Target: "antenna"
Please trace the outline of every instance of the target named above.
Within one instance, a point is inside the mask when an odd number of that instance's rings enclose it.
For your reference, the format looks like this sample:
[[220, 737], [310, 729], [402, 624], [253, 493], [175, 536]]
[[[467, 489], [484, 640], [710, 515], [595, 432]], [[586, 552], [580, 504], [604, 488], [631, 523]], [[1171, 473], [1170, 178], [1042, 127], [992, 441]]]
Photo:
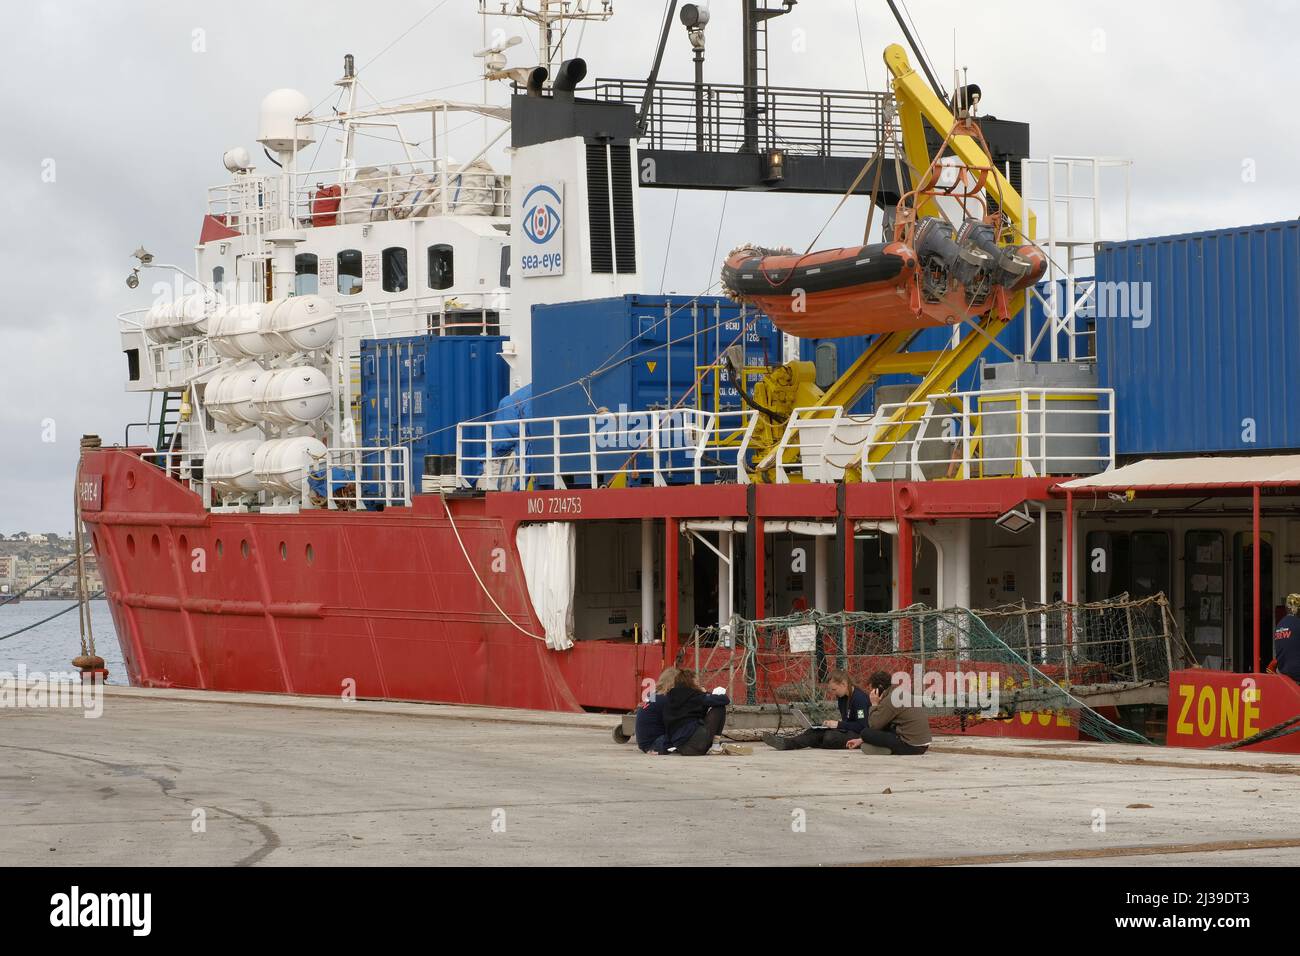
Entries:
[[613, 0], [520, 0], [479, 0], [479, 14], [485, 18], [489, 16], [516, 17], [532, 22], [538, 29], [537, 47], [540, 66], [553, 75], [553, 65], [565, 59], [564, 42], [570, 22], [592, 20], [605, 21], [614, 15]]
[[522, 37], [515, 35], [495, 45], [476, 51], [473, 55], [477, 58], [482, 58], [484, 62], [485, 79], [497, 79], [505, 71], [507, 60], [505, 51], [510, 48], [522, 43]]

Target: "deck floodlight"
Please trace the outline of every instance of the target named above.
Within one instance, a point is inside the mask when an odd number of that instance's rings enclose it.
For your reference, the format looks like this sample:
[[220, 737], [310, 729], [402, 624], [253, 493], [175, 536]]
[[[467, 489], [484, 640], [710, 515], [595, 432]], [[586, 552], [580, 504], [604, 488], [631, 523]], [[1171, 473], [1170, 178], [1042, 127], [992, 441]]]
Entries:
[[768, 150], [766, 155], [764, 181], [769, 182], [779, 182], [785, 178], [785, 168], [786, 154], [785, 150], [778, 148], [773, 148]]
[[1030, 513], [1026, 502], [1022, 504], [1004, 513], [995, 519], [995, 525], [1010, 533], [1018, 534], [1035, 525], [1035, 520]]
[[679, 15], [681, 23], [689, 29], [703, 29], [709, 21], [709, 10], [693, 2], [683, 5]]

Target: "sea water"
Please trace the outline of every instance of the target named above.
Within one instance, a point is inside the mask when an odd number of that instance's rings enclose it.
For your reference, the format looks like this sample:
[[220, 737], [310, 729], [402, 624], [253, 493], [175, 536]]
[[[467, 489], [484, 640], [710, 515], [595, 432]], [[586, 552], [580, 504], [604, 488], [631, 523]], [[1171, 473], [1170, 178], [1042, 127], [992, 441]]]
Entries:
[[[27, 673], [71, 672], [75, 670], [71, 662], [81, 651], [76, 601], [62, 600], [24, 600], [19, 602], [0, 605], [0, 672], [15, 673], [20, 664], [25, 666]], [[108, 604], [105, 600], [95, 600], [91, 603], [91, 620], [97, 654], [105, 660], [110, 684], [128, 684], [125, 666]], [[12, 637], [5, 636], [60, 612], [66, 612], [38, 626]]]

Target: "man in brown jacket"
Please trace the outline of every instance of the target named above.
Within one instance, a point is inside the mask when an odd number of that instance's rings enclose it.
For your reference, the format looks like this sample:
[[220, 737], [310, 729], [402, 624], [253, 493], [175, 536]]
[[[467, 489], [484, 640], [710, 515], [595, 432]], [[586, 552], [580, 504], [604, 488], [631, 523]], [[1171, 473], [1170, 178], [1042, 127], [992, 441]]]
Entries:
[[918, 755], [926, 753], [932, 740], [927, 716], [922, 708], [897, 702], [892, 680], [888, 672], [878, 671], [870, 677], [868, 695], [872, 705], [868, 715], [868, 726], [857, 738], [848, 740], [846, 746], [850, 749], [862, 749], [865, 753], [880, 752], [874, 748], [883, 748], [893, 755]]

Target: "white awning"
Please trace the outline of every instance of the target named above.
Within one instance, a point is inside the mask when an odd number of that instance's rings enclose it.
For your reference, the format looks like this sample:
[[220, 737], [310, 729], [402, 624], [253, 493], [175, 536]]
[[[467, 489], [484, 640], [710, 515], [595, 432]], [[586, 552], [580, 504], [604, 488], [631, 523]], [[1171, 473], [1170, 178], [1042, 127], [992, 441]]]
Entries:
[[1148, 459], [1091, 476], [1063, 482], [1055, 487], [1064, 491], [1191, 490], [1235, 488], [1247, 489], [1253, 486], [1300, 486], [1300, 455], [1275, 455], [1271, 456]]

